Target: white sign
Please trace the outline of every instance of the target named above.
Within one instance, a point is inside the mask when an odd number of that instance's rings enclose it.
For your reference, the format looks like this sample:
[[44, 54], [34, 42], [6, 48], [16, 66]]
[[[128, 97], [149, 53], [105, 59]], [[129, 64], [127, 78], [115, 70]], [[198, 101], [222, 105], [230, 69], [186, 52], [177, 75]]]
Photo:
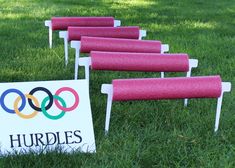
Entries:
[[90, 104], [88, 84], [87, 80], [67, 80], [65, 81], [50, 81], [30, 82], [0, 83], [0, 148], [2, 156], [3, 154], [16, 152], [25, 153], [30, 151], [39, 152], [45, 152], [56, 149], [65, 152], [79, 151], [92, 153], [96, 151], [91, 110]]

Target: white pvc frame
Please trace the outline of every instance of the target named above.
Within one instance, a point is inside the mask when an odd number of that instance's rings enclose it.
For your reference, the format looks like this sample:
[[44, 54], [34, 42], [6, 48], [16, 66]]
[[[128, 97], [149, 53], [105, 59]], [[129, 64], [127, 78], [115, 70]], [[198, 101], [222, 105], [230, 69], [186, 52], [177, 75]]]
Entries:
[[[49, 47], [52, 48], [52, 37], [53, 33], [52, 28], [52, 24], [51, 20], [46, 20], [45, 22], [45, 26], [48, 27], [49, 31], [49, 37], [48, 35], [49, 43]], [[121, 25], [121, 21], [119, 20], [114, 20], [114, 27], [117, 27]]]
[[[68, 31], [60, 31], [59, 33], [59, 37], [64, 39], [64, 51], [65, 53], [64, 52], [65, 58], [65, 64], [67, 67], [68, 61]], [[144, 37], [146, 37], [147, 31], [145, 30], [139, 30], [139, 35], [138, 39], [140, 40]], [[75, 41], [79, 41], [77, 40], [72, 40]]]
[[[101, 93], [106, 94], [107, 94], [108, 97], [107, 98], [106, 116], [105, 125], [105, 134], [107, 134], [109, 130], [110, 121], [111, 113], [112, 102], [113, 94], [113, 85], [111, 84], [102, 84], [101, 91]], [[224, 92], [230, 92], [231, 90], [231, 83], [229, 82], [222, 82], [222, 91], [220, 96], [217, 100], [217, 106], [216, 110], [215, 125], [214, 132], [217, 132], [219, 127], [220, 114], [221, 114], [222, 101]]]
[[[91, 57], [81, 57], [83, 58], [79, 58], [79, 66], [84, 66], [85, 70], [85, 79], [88, 80], [88, 84], [89, 82], [89, 69], [91, 68], [89, 68], [91, 65]], [[198, 67], [198, 60], [196, 59], [189, 59], [189, 69], [186, 75], [186, 77], [190, 77], [191, 76], [192, 68], [194, 68]], [[185, 102], [186, 105], [184, 106], [187, 106], [187, 102]]]
[[[71, 48], [74, 48], [75, 50], [75, 75], [74, 77], [76, 81], [78, 78], [78, 69], [79, 63], [80, 51], [81, 45], [80, 41], [71, 41]], [[161, 47], [161, 53], [164, 53], [169, 51], [169, 45], [167, 44], [162, 44]], [[161, 73], [163, 73], [162, 71]]]

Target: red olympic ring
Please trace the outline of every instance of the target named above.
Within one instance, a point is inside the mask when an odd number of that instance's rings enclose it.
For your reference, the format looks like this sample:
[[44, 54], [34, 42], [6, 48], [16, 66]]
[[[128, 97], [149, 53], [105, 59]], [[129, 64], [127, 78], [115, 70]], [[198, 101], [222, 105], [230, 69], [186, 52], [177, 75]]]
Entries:
[[55, 95], [59, 96], [60, 93], [64, 91], [68, 91], [72, 93], [74, 95], [75, 99], [75, 100], [74, 104], [70, 107], [65, 107], [61, 106], [57, 99], [54, 99], [55, 104], [59, 109], [64, 111], [67, 112], [74, 110], [78, 105], [79, 103], [79, 97], [76, 91], [73, 89], [69, 87], [63, 87], [59, 89], [58, 89], [55, 94]]

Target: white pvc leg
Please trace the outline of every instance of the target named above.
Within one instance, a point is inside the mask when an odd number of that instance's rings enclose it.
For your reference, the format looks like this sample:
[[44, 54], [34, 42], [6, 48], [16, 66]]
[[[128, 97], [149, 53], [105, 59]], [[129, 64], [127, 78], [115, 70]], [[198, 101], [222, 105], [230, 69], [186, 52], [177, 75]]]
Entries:
[[220, 117], [222, 104], [223, 95], [223, 91], [221, 95], [217, 100], [217, 104], [216, 113], [215, 126], [214, 131], [216, 132], [218, 130]]
[[74, 48], [75, 48], [75, 76], [74, 77], [76, 81], [78, 78], [78, 70], [79, 62], [80, 48], [80, 41], [71, 41], [71, 47]]
[[113, 94], [113, 88], [112, 84], [102, 84], [101, 91], [101, 93], [106, 94], [107, 94], [108, 98], [107, 96], [107, 101], [106, 114], [105, 129], [105, 135], [107, 135], [109, 130], [110, 119], [111, 113], [112, 100]]
[[67, 67], [68, 61], [68, 32], [66, 31], [60, 31], [59, 33], [59, 37], [64, 39], [64, 51], [65, 53], [64, 52], [65, 56], [65, 64]]
[[220, 97], [218, 98], [217, 103], [216, 113], [215, 126], [214, 131], [217, 132], [219, 127], [220, 114], [221, 114], [222, 101], [224, 92], [230, 92], [231, 90], [231, 83], [229, 82], [222, 82], [222, 92]]
[[184, 99], [184, 107], [187, 107], [188, 105], [188, 98]]
[[52, 48], [52, 30], [53, 29], [49, 28], [49, 47]]
[[52, 25], [50, 20], [46, 20], [45, 22], [45, 26], [47, 26], [49, 30], [49, 47], [52, 48]]
[[78, 73], [79, 65], [78, 67], [79, 63], [79, 56], [80, 52], [76, 50], [75, 53], [76, 51], [75, 56], [75, 74], [74, 79], [77, 80], [78, 78]]

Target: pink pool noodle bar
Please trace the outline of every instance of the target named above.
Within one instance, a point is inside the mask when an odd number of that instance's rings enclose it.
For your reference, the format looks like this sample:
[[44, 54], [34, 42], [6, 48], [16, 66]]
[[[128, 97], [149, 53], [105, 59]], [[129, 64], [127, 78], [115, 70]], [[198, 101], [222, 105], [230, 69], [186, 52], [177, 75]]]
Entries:
[[72, 41], [71, 42], [71, 47], [76, 49], [75, 58], [75, 79], [77, 79], [78, 68], [79, 62], [79, 56], [80, 52], [83, 53], [89, 53], [92, 51], [97, 51], [118, 52], [123, 52], [144, 53], [163, 53], [169, 50], [169, 46], [167, 45], [162, 45], [160, 41], [148, 40], [142, 40], [124, 39], [110, 38], [90, 37], [82, 36], [81, 41], [82, 42]]
[[147, 35], [145, 30], [140, 30], [138, 26], [115, 27], [71, 27], [69, 26], [67, 31], [61, 31], [59, 32], [59, 36], [61, 39], [62, 37], [64, 41], [65, 61], [66, 66], [68, 62], [68, 42], [72, 40], [75, 41], [80, 41], [82, 36], [97, 37], [115, 38], [132, 39], [138, 39], [140, 40]]
[[148, 53], [161, 53], [161, 43], [160, 41], [150, 40], [139, 40], [127, 39], [107, 38], [87, 37], [83, 36], [81, 39], [81, 47], [80, 49], [82, 53], [89, 53], [92, 51], [101, 51], [120, 52], [132, 52], [139, 53], [137, 52]]
[[68, 41], [75, 40], [81, 40], [81, 36], [100, 37], [118, 38], [135, 39], [139, 39], [140, 30], [138, 26], [128, 26], [124, 27], [68, 27]]
[[114, 18], [112, 17], [52, 17], [51, 21], [52, 25], [52, 30], [65, 30], [69, 27], [67, 26], [87, 27], [113, 27], [114, 25]]
[[91, 55], [91, 68], [94, 70], [106, 70], [127, 71], [136, 71], [157, 72], [162, 72], [160, 71], [169, 72], [187, 72], [189, 69], [189, 58], [187, 54], [169, 54], [147, 53], [125, 53], [119, 52], [121, 53], [115, 52], [91, 52], [90, 57]]
[[107, 27], [120, 26], [120, 21], [118, 20], [114, 20], [114, 18], [112, 17], [52, 17], [51, 20], [46, 20], [45, 22], [45, 26], [49, 27], [49, 41], [50, 49], [52, 46], [52, 31], [59, 30], [67, 30], [68, 26], [72, 26], [87, 27]]
[[154, 72], [187, 72], [187, 77], [191, 76], [191, 69], [197, 67], [199, 61], [195, 59], [189, 59], [188, 55], [183, 53], [179, 54], [170, 54], [148, 53], [136, 53], [114, 52], [103, 52], [93, 51], [90, 53], [90, 57], [85, 57], [79, 58], [79, 66], [85, 66], [85, 77], [89, 82], [89, 66], [93, 70], [99, 70], [122, 71], [131, 71]]
[[218, 98], [221, 93], [221, 79], [218, 75], [214, 77], [199, 77], [183, 78], [185, 77], [177, 78], [171, 78], [159, 79], [155, 78], [139, 79], [131, 79], [113, 80], [112, 85], [113, 83], [113, 101], [141, 100], [152, 100], [163, 99], [198, 98]]
[[103, 84], [101, 91], [103, 93], [108, 94], [107, 106], [106, 113], [106, 118], [105, 131], [108, 133], [111, 110], [112, 101], [118, 101], [141, 100], [158, 100], [163, 99], [198, 98], [217, 98], [217, 105], [215, 125], [215, 131], [217, 131], [219, 126], [219, 121], [222, 103], [223, 93], [231, 91], [231, 82], [222, 82], [220, 76], [206, 76], [204, 77], [192, 77], [170, 78], [156, 78], [134, 79], [125, 79], [113, 80], [112, 84]]

